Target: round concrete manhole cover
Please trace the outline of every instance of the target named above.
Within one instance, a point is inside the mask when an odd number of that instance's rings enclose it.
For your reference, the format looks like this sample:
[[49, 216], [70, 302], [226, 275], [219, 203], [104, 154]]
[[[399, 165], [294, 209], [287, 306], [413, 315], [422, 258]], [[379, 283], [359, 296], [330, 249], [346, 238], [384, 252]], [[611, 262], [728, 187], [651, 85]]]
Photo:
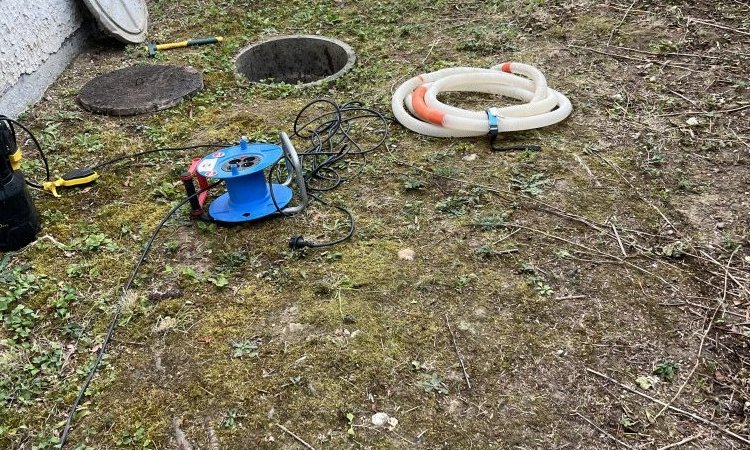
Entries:
[[148, 25], [148, 12], [145, 0], [84, 0], [84, 2], [100, 26], [105, 32], [121, 41], [128, 43], [139, 43], [144, 42], [147, 33]]
[[314, 85], [338, 78], [352, 68], [355, 63], [355, 54], [351, 47], [345, 43], [336, 39], [313, 35], [289, 35], [275, 38], [245, 47], [239, 54], [236, 60], [236, 70], [251, 82], [274, 83], [282, 82], [292, 84]]
[[85, 84], [78, 96], [79, 103], [86, 109], [94, 113], [117, 116], [127, 116], [153, 112], [168, 108], [178, 103], [183, 99], [192, 95], [203, 88], [203, 74], [195, 68], [165, 65], [140, 65], [117, 70], [97, 77]]

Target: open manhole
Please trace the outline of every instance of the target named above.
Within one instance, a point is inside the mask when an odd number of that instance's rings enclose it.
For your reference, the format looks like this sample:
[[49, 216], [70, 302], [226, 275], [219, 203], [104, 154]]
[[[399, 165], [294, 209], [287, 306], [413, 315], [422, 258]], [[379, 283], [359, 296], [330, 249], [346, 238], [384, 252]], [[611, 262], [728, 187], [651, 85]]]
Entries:
[[352, 68], [355, 62], [355, 55], [351, 47], [338, 40], [321, 36], [307, 35], [292, 35], [275, 38], [259, 43], [248, 46], [241, 51], [236, 60], [237, 71], [252, 82], [279, 83], [298, 84], [311, 85], [321, 83], [338, 78]]

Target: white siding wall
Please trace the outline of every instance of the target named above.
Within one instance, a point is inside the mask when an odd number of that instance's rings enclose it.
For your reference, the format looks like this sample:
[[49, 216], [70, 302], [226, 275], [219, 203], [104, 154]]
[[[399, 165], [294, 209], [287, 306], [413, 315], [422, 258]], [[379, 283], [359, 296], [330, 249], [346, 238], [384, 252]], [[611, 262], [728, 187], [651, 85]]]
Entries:
[[76, 54], [84, 41], [82, 25], [84, 17], [80, 0], [0, 0], [0, 114], [15, 115], [21, 112], [29, 105], [39, 100], [43, 93]]

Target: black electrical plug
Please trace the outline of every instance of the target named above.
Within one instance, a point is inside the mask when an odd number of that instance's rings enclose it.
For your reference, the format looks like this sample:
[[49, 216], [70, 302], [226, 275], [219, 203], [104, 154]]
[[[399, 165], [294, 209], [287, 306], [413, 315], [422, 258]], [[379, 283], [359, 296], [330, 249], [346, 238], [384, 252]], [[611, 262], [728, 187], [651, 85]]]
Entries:
[[313, 247], [315, 244], [312, 242], [305, 240], [303, 236], [299, 235], [297, 236], [292, 236], [289, 241], [289, 245], [290, 249], [295, 250], [302, 249], [306, 247]]

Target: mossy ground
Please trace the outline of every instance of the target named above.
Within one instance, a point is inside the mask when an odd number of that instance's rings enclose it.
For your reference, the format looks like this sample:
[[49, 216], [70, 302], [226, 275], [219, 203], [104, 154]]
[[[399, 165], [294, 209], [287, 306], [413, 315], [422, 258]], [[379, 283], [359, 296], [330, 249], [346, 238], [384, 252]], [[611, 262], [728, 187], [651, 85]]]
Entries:
[[[508, 144], [539, 143], [541, 153], [490, 153], [485, 139], [443, 140], [421, 137], [392, 124], [388, 150], [371, 157], [365, 173], [329, 197], [350, 207], [358, 220], [354, 240], [326, 251], [288, 252], [285, 241], [293, 234], [335, 236], [336, 212], [315, 204], [305, 215], [264, 221], [230, 229], [200, 226], [181, 213], [167, 226], [139, 277], [106, 359], [77, 417], [69, 448], [174, 448], [171, 418], [178, 417], [187, 436], [202, 448], [210, 448], [206, 422], [216, 431], [221, 448], [298, 448], [300, 444], [278, 427], [280, 423], [316, 448], [572, 449], [619, 448], [613, 437], [635, 448], [657, 448], [697, 435], [682, 448], [741, 448], [742, 444], [680, 415], [665, 414], [650, 425], [659, 407], [587, 373], [590, 367], [631, 385], [666, 361], [680, 364], [674, 381], [658, 381], [648, 394], [667, 401], [688, 381], [676, 404], [739, 434], [748, 435], [747, 321], [736, 318], [747, 313], [747, 190], [748, 110], [722, 113], [747, 105], [748, 8], [739, 1], [629, 5], [535, 0], [464, 2], [374, 1], [207, 2], [149, 1], [152, 40], [163, 41], [208, 35], [225, 35], [225, 44], [159, 53], [159, 62], [194, 65], [204, 71], [206, 89], [175, 108], [145, 117], [115, 118], [87, 114], [76, 105], [77, 90], [92, 76], [120, 67], [150, 62], [140, 46], [124, 48], [101, 42], [79, 57], [24, 120], [41, 136], [57, 174], [117, 154], [161, 146], [236, 140], [241, 135], [269, 139], [289, 128], [297, 111], [312, 98], [355, 99], [387, 111], [394, 86], [417, 73], [457, 65], [487, 67], [509, 59], [541, 67], [551, 85], [570, 96], [576, 112], [559, 126], [504, 137]], [[106, 172], [93, 188], [65, 191], [61, 199], [35, 194], [45, 221], [44, 240], [8, 258], [11, 308], [20, 303], [36, 311], [37, 318], [15, 314], [32, 332], [21, 338], [8, 310], [0, 334], [1, 392], [0, 447], [50, 449], [98, 347], [124, 281], [152, 229], [181, 194], [177, 176], [193, 156], [155, 155]], [[353, 72], [323, 87], [251, 86], [234, 76], [232, 58], [241, 47], [269, 36], [292, 33], [325, 34], [351, 43], [359, 58]], [[400, 420], [395, 430], [372, 428], [369, 417], [381, 410]], [[452, 328], [472, 386], [469, 390], [445, 320]], [[715, 308], [720, 312], [698, 358], [699, 343]], [[733, 255], [726, 300], [722, 302], [725, 266]], [[396, 257], [404, 247], [416, 251], [413, 262]], [[691, 255], [680, 257], [663, 249], [669, 243]], [[233, 358], [236, 345], [250, 345], [253, 351]], [[230, 282], [221, 288], [208, 280], [221, 274]], [[28, 159], [25, 173], [38, 177], [38, 166]]]

